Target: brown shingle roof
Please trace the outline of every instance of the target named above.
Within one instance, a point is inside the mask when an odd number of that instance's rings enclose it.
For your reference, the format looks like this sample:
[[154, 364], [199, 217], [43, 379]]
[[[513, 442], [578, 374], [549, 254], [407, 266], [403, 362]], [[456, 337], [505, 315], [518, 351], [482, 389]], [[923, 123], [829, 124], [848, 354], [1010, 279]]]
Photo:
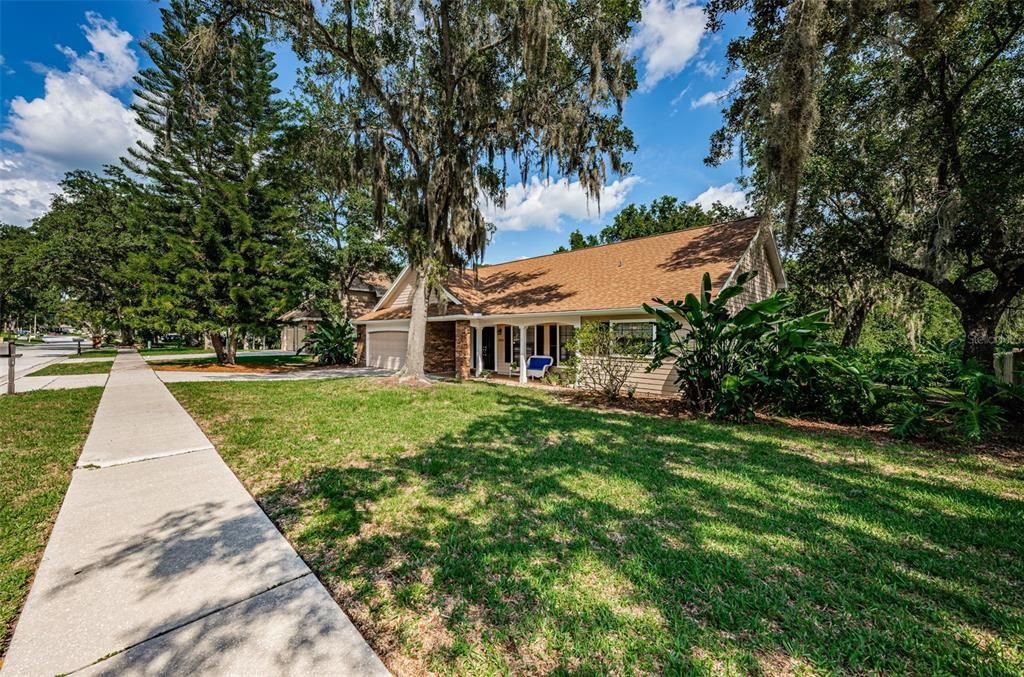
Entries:
[[367, 285], [373, 288], [374, 292], [380, 292], [377, 294], [380, 298], [390, 288], [393, 282], [389, 275], [383, 272], [371, 271], [369, 272], [361, 273], [358, 277]]
[[[760, 218], [750, 218], [567, 252], [478, 267], [476, 271], [452, 271], [445, 286], [463, 305], [448, 304], [446, 315], [539, 313], [638, 308], [654, 298], [679, 298], [698, 291], [702, 274], [709, 272], [716, 289], [725, 283], [758, 230]], [[377, 310], [360, 317], [360, 321], [409, 318], [409, 306], [400, 306]], [[440, 308], [432, 307], [432, 315], [439, 314]]]

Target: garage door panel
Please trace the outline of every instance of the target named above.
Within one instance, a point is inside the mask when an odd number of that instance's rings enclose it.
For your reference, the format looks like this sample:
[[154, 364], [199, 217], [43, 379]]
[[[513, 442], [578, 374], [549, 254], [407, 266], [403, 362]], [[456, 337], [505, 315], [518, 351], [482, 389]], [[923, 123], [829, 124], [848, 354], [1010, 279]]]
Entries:
[[404, 365], [408, 336], [407, 331], [381, 331], [368, 333], [368, 365], [372, 367], [397, 370]]

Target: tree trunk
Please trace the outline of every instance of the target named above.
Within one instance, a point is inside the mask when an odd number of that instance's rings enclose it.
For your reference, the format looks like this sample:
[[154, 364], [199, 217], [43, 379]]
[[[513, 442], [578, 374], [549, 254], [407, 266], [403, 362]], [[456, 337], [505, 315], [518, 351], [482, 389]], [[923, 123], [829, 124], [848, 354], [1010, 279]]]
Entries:
[[859, 342], [866, 320], [874, 304], [874, 300], [870, 298], [863, 298], [855, 304], [853, 309], [849, 315], [848, 319], [841, 342], [842, 347], [856, 347]]
[[961, 308], [961, 325], [964, 329], [965, 339], [962, 357], [965, 362], [972, 359], [977, 360], [981, 369], [994, 374], [995, 336], [999, 316], [985, 309], [973, 308]]
[[227, 335], [227, 340], [224, 339], [219, 332], [213, 332], [209, 335], [219, 364], [224, 365], [235, 365], [235, 348], [234, 344], [235, 340], [233, 329], [229, 328], [226, 333]]
[[216, 356], [218, 363], [222, 364], [226, 364], [226, 357], [224, 343], [222, 338], [218, 332], [210, 334], [210, 340]]
[[425, 382], [424, 358], [427, 318], [427, 280], [423, 266], [419, 266], [416, 270], [412, 300], [406, 357], [404, 366], [399, 373], [400, 382]]

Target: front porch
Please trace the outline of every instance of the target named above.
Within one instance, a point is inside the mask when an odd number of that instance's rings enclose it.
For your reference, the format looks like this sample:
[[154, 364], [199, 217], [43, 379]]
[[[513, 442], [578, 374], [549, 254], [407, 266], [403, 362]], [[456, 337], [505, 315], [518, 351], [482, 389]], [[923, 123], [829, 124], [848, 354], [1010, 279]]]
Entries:
[[[553, 361], [549, 371], [557, 371], [561, 364], [573, 356], [570, 348], [576, 330], [580, 325], [580, 316], [567, 316], [555, 318], [546, 318], [542, 321], [513, 323], [506, 321], [472, 320], [458, 322], [456, 328], [456, 375], [461, 378], [476, 377], [489, 373], [510, 379], [515, 378], [521, 383], [527, 383], [526, 365], [530, 356], [550, 356]], [[459, 344], [467, 344], [468, 350]]]

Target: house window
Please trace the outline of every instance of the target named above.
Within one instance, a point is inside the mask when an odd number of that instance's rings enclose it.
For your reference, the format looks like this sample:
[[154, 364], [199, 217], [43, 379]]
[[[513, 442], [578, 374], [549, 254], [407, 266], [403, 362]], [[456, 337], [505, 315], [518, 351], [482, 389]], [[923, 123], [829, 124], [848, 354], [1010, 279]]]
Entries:
[[648, 321], [641, 321], [637, 322], [612, 322], [611, 326], [614, 334], [616, 345], [624, 352], [631, 346], [638, 346], [645, 347], [647, 353], [653, 352], [656, 328], [656, 323]]
[[526, 354], [527, 358], [535, 354], [535, 326], [530, 326], [526, 328]]
[[513, 347], [513, 330], [511, 326], [504, 326], [504, 349], [505, 361], [508, 365], [512, 363]]
[[558, 327], [555, 323], [549, 326], [548, 342], [546, 354], [552, 357], [558, 362], [558, 351], [555, 349], [558, 344]]
[[521, 333], [517, 327], [509, 327], [509, 331], [511, 332], [512, 340], [510, 341], [511, 349], [511, 356], [508, 362], [510, 363], [518, 364], [521, 347], [521, 341], [520, 339]]
[[571, 358], [573, 354], [571, 348], [574, 339], [575, 331], [575, 327], [571, 325], [558, 325], [558, 360], [560, 364]]

